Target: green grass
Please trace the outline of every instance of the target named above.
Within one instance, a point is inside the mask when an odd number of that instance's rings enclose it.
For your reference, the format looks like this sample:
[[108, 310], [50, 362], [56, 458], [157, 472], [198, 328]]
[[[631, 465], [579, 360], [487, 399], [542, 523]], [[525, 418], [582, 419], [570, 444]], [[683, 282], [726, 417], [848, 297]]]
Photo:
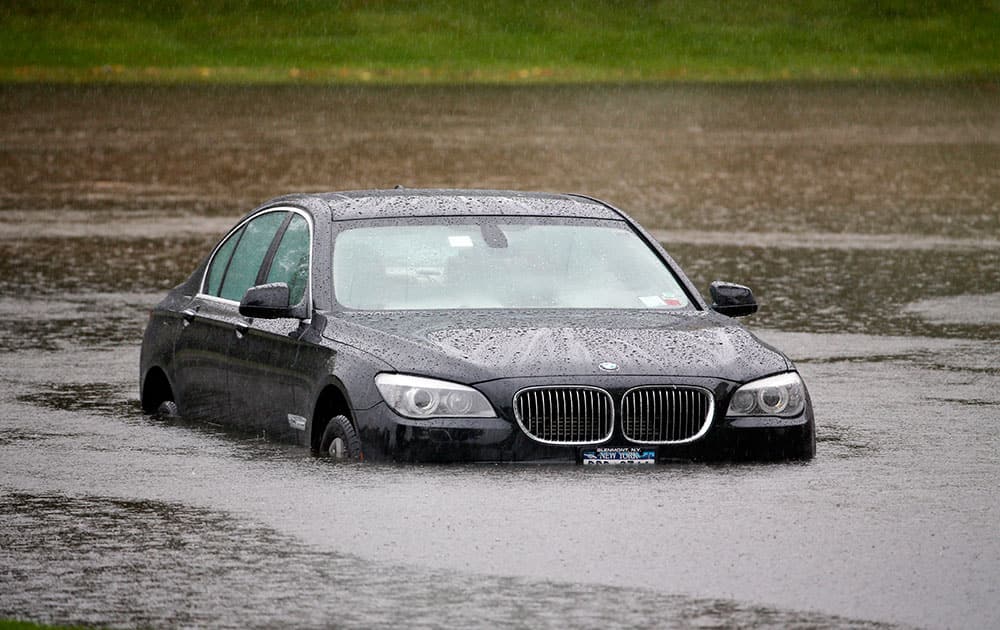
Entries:
[[758, 0], [598, 1], [487, 0], [482, 5], [434, 0], [356, 1], [162, 0], [128, 1], [18, 0], [0, 8], [0, 81], [279, 82], [577, 82], [669, 80], [898, 79], [995, 78], [1000, 75], [1000, 0], [816, 0], [762, 2]]

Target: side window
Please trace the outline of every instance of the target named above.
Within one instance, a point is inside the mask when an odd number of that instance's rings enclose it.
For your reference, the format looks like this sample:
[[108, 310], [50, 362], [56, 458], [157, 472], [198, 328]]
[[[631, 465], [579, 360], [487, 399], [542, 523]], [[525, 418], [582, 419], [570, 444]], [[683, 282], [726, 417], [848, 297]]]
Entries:
[[206, 294], [210, 295], [217, 296], [225, 273], [232, 255], [233, 250], [243, 234], [243, 228], [241, 227], [226, 240], [218, 250], [210, 265], [208, 272], [206, 285], [203, 290]]
[[287, 216], [287, 212], [269, 212], [259, 216], [246, 224], [233, 253], [231, 260], [221, 281], [221, 288], [218, 294], [221, 298], [237, 301], [242, 299], [247, 289], [254, 285], [262, 263], [278, 229]]
[[284, 282], [288, 284], [290, 291], [290, 304], [295, 305], [300, 303], [305, 293], [309, 278], [310, 246], [310, 235], [308, 222], [300, 215], [294, 213], [275, 252], [269, 271], [266, 282]]

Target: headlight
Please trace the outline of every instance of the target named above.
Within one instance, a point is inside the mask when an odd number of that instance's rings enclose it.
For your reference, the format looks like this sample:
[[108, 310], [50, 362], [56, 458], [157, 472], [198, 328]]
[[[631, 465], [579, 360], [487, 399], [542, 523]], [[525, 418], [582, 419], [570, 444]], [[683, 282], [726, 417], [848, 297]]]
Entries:
[[411, 418], [450, 417], [496, 417], [494, 410], [482, 393], [470, 387], [451, 382], [406, 375], [382, 373], [375, 377], [376, 386], [386, 403], [399, 414]]
[[742, 386], [734, 393], [730, 401], [727, 416], [772, 416], [791, 417], [799, 415], [805, 408], [805, 389], [799, 376], [793, 372], [757, 380]]

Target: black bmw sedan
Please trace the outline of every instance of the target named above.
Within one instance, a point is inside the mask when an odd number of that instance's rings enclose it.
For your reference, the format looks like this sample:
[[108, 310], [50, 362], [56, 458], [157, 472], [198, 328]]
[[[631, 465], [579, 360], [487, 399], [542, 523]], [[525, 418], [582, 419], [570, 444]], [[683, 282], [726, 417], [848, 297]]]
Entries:
[[709, 305], [662, 247], [625, 213], [606, 203], [586, 196], [493, 191], [399, 189], [284, 196], [270, 201], [246, 215], [218, 243], [198, 268], [151, 311], [141, 352], [141, 404], [147, 412], [231, 424], [258, 433], [295, 440], [319, 456], [340, 459], [428, 461], [561, 461], [587, 464], [652, 463], [679, 458], [810, 459], [816, 450], [810, 397], [791, 360], [744, 329], [733, 318], [757, 311], [751, 290], [735, 284], [713, 282]]

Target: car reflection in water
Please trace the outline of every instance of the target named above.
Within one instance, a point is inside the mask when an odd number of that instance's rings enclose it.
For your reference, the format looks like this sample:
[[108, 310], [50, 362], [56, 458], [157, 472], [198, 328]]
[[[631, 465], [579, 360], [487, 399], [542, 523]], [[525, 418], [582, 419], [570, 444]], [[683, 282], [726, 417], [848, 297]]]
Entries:
[[298, 441], [320, 457], [353, 460], [480, 461], [563, 461], [589, 464], [650, 463], [677, 458], [810, 459], [815, 453], [815, 428], [809, 394], [790, 360], [731, 319], [758, 310], [749, 288], [717, 281], [710, 287], [713, 303], [709, 306], [670, 256], [631, 218], [609, 204], [584, 196], [512, 192], [396, 189], [278, 197], [251, 212], [223, 237], [204, 262], [152, 311], [141, 351], [141, 401], [146, 412], [209, 419]]

